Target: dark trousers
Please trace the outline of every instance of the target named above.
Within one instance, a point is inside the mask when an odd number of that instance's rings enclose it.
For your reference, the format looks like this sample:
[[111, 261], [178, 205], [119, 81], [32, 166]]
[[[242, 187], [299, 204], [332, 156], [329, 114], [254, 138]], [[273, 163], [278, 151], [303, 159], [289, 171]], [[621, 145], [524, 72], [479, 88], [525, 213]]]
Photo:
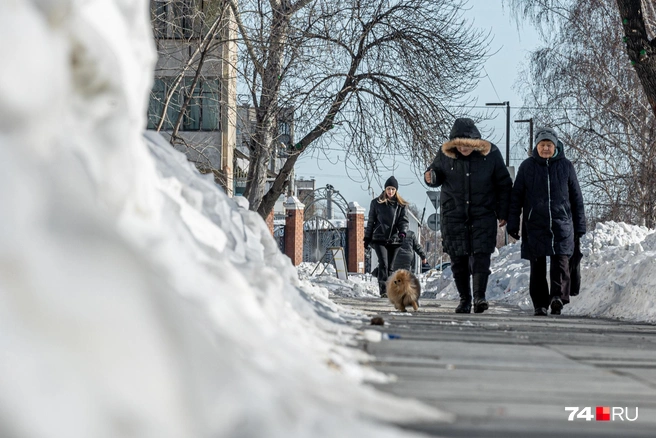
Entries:
[[391, 267], [395, 254], [399, 247], [397, 246], [391, 246], [375, 243], [371, 245], [376, 253], [378, 260], [378, 273], [377, 277], [381, 294], [386, 293], [386, 282], [391, 272]]
[[581, 276], [580, 263], [582, 259], [583, 255], [580, 249], [580, 239], [576, 238], [575, 241], [574, 253], [569, 260], [569, 275], [570, 273], [569, 292], [570, 296], [575, 296], [579, 295], [581, 280]]
[[548, 308], [553, 297], [559, 297], [565, 302], [569, 302], [569, 256], [565, 255], [554, 255], [550, 257], [550, 268], [551, 294], [550, 292], [546, 277], [546, 257], [539, 257], [530, 261], [530, 276], [529, 289], [534, 308]]
[[459, 278], [467, 278], [473, 274], [490, 274], [491, 253], [479, 253], [478, 254], [459, 256], [450, 256], [451, 260], [451, 268], [454, 279]]

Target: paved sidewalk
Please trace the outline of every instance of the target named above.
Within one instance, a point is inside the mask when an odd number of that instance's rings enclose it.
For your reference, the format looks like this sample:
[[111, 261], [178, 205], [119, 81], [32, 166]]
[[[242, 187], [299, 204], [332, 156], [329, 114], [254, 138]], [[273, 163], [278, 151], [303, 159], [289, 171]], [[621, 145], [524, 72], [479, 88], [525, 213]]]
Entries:
[[[417, 424], [409, 428], [434, 436], [461, 437], [656, 437], [656, 326], [608, 320], [562, 316], [535, 317], [517, 308], [493, 305], [483, 314], [455, 315], [456, 301], [422, 300], [419, 312], [412, 314], [391, 313], [393, 307], [386, 300], [335, 298], [337, 302], [360, 309], [373, 316], [383, 316], [387, 325], [365, 327], [397, 335], [398, 339], [362, 343], [362, 348], [377, 358], [371, 365], [378, 370], [398, 376], [396, 383], [375, 386], [380, 390], [418, 399], [458, 416], [454, 424]], [[637, 421], [619, 420], [617, 416], [611, 421], [587, 421], [578, 417], [570, 422], [565, 407], [589, 407], [594, 416], [597, 406], [628, 409], [629, 417], [634, 419], [638, 407]]]

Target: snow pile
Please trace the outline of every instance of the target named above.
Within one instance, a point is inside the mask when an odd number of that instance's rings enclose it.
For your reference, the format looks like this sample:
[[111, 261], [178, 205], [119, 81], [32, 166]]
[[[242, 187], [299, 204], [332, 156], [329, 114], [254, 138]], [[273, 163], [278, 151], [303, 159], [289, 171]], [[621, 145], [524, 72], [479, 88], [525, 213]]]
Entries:
[[452, 272], [450, 266], [442, 271], [433, 269], [427, 272], [423, 275], [422, 290], [422, 298], [428, 298], [451, 299], [455, 298], [458, 295], [454, 288], [452, 291], [449, 287], [453, 282]]
[[582, 252], [583, 252], [581, 293], [579, 297], [574, 297], [571, 304], [565, 307], [564, 313], [569, 314], [616, 318], [644, 322], [656, 322], [656, 300], [653, 292], [656, 288], [656, 231], [623, 223], [608, 222], [598, 224], [595, 230], [582, 238]]
[[650, 230], [643, 226], [636, 226], [627, 224], [622, 222], [618, 223], [612, 221], [604, 223], [599, 223], [593, 233], [582, 238], [587, 244], [583, 245], [582, 252], [586, 255], [596, 252], [601, 252], [607, 250], [613, 251], [616, 247], [627, 249], [631, 249], [641, 251], [641, 244], [649, 235], [654, 233], [654, 230]]
[[[653, 292], [656, 288], [656, 230], [651, 230], [645, 227], [613, 222], [598, 223], [596, 229], [586, 234], [581, 240], [582, 251], [584, 255], [581, 265], [582, 280], [580, 296], [571, 298], [571, 303], [564, 308], [563, 314], [618, 318], [634, 321], [656, 322], [656, 302]], [[521, 241], [499, 249], [499, 254], [492, 258], [491, 271], [487, 291], [488, 300], [501, 302], [517, 306], [529, 312], [533, 309], [529, 293], [529, 282], [530, 266], [528, 261], [520, 258]], [[434, 293], [437, 299], [458, 299], [458, 293], [452, 280], [449, 276], [440, 283], [435, 281], [427, 283], [427, 293]]]
[[400, 436], [400, 432], [364, 419], [362, 415], [393, 420], [449, 418], [418, 403], [398, 401], [357, 384], [372, 375], [357, 364], [365, 355], [346, 346], [359, 334], [348, 325], [363, 318], [328, 301], [327, 292], [299, 279], [293, 265], [279, 252], [261, 217], [236, 205], [156, 135], [142, 136], [155, 56], [146, 1], [51, 1], [5, 2], [0, 5], [0, 38], [11, 43], [0, 45], [0, 57], [7, 67], [0, 70], [0, 202], [3, 207], [0, 231], [0, 349], [3, 353], [0, 387], [0, 436], [25, 437], [258, 437]]
[[348, 280], [337, 279], [335, 267], [331, 264], [303, 263], [296, 268], [300, 278], [306, 280], [313, 285], [319, 287], [327, 292], [331, 293], [338, 296], [355, 298], [358, 297], [379, 297], [379, 293], [377, 280], [369, 274], [348, 274]]

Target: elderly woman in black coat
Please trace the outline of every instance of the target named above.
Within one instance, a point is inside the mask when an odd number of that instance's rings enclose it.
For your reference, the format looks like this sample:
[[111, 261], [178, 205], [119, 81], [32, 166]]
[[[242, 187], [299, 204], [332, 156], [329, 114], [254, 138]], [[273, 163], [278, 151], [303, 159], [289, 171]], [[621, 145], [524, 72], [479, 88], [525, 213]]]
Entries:
[[378, 270], [377, 277], [381, 297], [387, 297], [386, 290], [386, 282], [390, 273], [395, 254], [405, 239], [409, 224], [406, 214], [407, 203], [398, 193], [398, 183], [395, 177], [391, 176], [385, 183], [385, 188], [379, 196], [371, 201], [364, 239], [365, 249], [371, 245], [375, 251], [378, 259]]
[[[586, 231], [586, 224], [582, 194], [573, 165], [565, 156], [563, 145], [558, 139], [555, 130], [548, 128], [537, 128], [535, 136], [535, 147], [531, 156], [520, 165], [512, 192], [510, 212], [508, 222], [508, 233], [516, 239], [520, 238], [520, 214], [522, 215], [521, 246], [521, 257], [530, 260], [530, 278], [529, 289], [536, 316], [547, 316], [547, 308], [551, 305], [551, 314], [556, 315], [560, 314], [564, 303], [569, 302], [569, 257], [574, 253], [575, 245]], [[550, 271], [551, 293], [546, 278], [546, 256], [550, 257]]]
[[472, 305], [470, 277], [472, 281], [474, 300], [474, 313], [481, 313], [489, 308], [485, 296], [490, 269], [490, 257], [496, 246], [497, 228], [506, 225], [512, 181], [499, 150], [494, 144], [482, 139], [480, 133], [472, 120], [467, 118], [461, 118], [456, 120], [450, 133], [449, 141], [443, 144], [432, 164], [425, 173], [425, 182], [432, 187], [441, 186], [440, 204], [441, 208], [441, 230], [444, 248], [451, 258], [454, 280], [460, 296], [460, 302], [456, 309], [456, 313], [470, 313]]

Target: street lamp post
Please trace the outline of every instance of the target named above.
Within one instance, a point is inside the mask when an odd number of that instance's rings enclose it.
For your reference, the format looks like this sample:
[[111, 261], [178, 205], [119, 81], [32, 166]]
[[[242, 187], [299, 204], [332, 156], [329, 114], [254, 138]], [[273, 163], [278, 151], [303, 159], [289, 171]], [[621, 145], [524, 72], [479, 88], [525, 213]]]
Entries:
[[486, 103], [485, 106], [506, 106], [506, 166], [509, 167], [510, 143], [510, 106], [509, 101], [498, 103]]
[[528, 156], [531, 156], [533, 147], [532, 143], [533, 141], [533, 126], [534, 126], [533, 122], [533, 118], [528, 118], [530, 119], [516, 120], [514, 121], [517, 123], [529, 123], [530, 128], [529, 139], [529, 148], [528, 146], [527, 152]]
[[[506, 167], [510, 168], [509, 160], [510, 150], [510, 106], [509, 101], [498, 103], [485, 103], [486, 106], [506, 106]], [[504, 244], [508, 246], [508, 237], [507, 226], [504, 230]]]

